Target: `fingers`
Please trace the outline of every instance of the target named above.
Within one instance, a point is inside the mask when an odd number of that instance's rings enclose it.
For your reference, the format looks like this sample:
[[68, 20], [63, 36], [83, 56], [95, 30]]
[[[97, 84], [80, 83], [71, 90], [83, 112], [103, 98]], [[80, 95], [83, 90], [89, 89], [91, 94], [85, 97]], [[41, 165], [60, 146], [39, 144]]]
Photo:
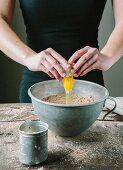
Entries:
[[98, 63], [96, 62], [94, 63], [89, 67], [82, 72], [80, 76], [83, 76], [89, 72], [93, 70], [98, 68]]
[[54, 67], [60, 75], [62, 77], [64, 77], [66, 74], [63, 68], [57, 61], [57, 60], [52, 57], [53, 56], [47, 55], [46, 60], [52, 65], [52, 69]]
[[49, 72], [51, 72], [52, 75], [53, 73], [53, 75], [57, 80], [61, 80], [61, 77], [57, 70], [45, 59], [43, 59], [42, 63]]
[[70, 66], [70, 64], [68, 64], [68, 63], [61, 55], [51, 48], [49, 48], [46, 50], [50, 55], [51, 53], [51, 56], [55, 59], [61, 64], [65, 66], [67, 68], [71, 67]]
[[41, 64], [39, 70], [40, 70], [47, 74], [52, 78], [54, 78], [54, 75], [46, 68]]
[[73, 63], [79, 58], [85, 54], [86, 52], [87, 54], [87, 50], [88, 51], [90, 47], [88, 46], [85, 47], [75, 52], [68, 61], [68, 63], [72, 64]]
[[46, 73], [52, 78], [54, 78], [54, 77], [59, 80], [61, 80], [66, 74], [66, 68], [69, 68], [70, 66], [64, 58], [52, 49], [49, 49], [45, 50], [40, 52], [40, 53], [30, 56], [26, 59], [26, 66], [32, 71], [42, 71]]
[[[69, 60], [69, 65], [68, 63], [63, 57], [54, 50], [50, 48], [46, 49], [48, 50], [43, 51], [38, 55], [40, 58], [40, 66], [39, 64], [40, 69], [38, 70], [41, 70], [46, 73], [52, 78], [54, 78], [54, 77], [59, 80], [61, 80], [66, 74], [66, 69], [64, 68], [72, 68], [72, 72], [73, 72], [75, 77], [82, 76], [86, 74], [90, 71], [94, 69], [99, 68], [99, 52], [96, 48], [92, 48], [87, 46], [88, 47], [82, 48], [84, 49], [79, 50], [73, 54], [73, 55]], [[78, 58], [78, 60], [75, 64], [75, 62]]]
[[79, 69], [75, 75], [77, 77], [81, 75], [83, 71], [92, 66], [98, 59], [98, 55], [97, 54], [94, 56], [89, 60]]
[[[77, 73], [78, 70], [84, 66], [87, 61], [92, 60], [94, 59], [92, 59], [95, 54], [97, 53], [97, 49], [95, 48], [91, 48], [87, 51], [89, 52], [87, 52], [82, 56], [80, 58], [74, 66], [72, 71], [73, 73]], [[89, 61], [92, 62], [94, 61]]]

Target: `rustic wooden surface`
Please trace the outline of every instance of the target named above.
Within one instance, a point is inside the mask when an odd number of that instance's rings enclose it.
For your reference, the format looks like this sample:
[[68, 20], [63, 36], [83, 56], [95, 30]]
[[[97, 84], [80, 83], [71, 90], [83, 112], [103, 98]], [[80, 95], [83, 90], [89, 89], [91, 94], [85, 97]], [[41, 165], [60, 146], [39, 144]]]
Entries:
[[101, 121], [106, 111], [103, 111], [100, 115], [98, 119], [90, 128], [80, 135], [76, 137], [69, 138], [57, 136], [57, 135], [50, 131], [48, 133], [48, 159], [43, 163], [37, 166], [28, 166], [22, 165], [19, 161], [19, 138], [18, 129], [20, 125], [26, 120], [35, 120], [39, 119], [35, 115], [31, 104], [1, 104], [0, 107], [0, 170], [28, 170], [26, 169], [34, 170], [32, 169], [45, 170], [52, 169], [57, 170], [68, 169], [72, 170], [76, 169], [91, 170], [104, 170], [123, 169], [123, 117], [119, 116], [114, 113], [108, 116], [105, 121]]

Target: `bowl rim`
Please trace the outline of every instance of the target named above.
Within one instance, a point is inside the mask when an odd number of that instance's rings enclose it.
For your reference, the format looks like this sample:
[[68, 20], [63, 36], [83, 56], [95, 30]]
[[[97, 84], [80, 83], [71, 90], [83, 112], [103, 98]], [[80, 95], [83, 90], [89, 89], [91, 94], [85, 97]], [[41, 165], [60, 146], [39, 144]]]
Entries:
[[80, 80], [76, 79], [74, 81], [78, 82], [80, 81], [91, 84], [98, 86], [96, 87], [100, 87], [102, 88], [106, 91], [106, 95], [101, 98], [100, 99], [90, 103], [75, 104], [74, 105], [72, 104], [60, 104], [47, 102], [37, 98], [33, 95], [32, 96], [31, 89], [38, 84], [42, 84], [50, 82], [56, 82], [54, 81], [59, 82], [56, 80], [48, 80], [39, 82], [34, 84], [30, 87], [29, 86], [28, 93], [29, 97], [30, 95], [31, 101], [32, 99], [37, 101], [38, 102], [48, 105], [54, 106], [65, 107], [71, 107], [82, 106], [93, 105], [101, 102], [106, 100], [109, 96], [109, 91], [107, 90], [108, 89], [96, 83], [84, 80]]

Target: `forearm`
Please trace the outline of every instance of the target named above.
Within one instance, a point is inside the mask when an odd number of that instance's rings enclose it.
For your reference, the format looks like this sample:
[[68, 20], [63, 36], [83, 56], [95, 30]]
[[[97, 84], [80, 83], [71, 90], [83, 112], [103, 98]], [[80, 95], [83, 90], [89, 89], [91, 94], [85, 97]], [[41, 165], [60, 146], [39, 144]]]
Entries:
[[123, 54], [123, 21], [122, 21], [118, 23], [115, 27], [106, 44], [102, 50], [101, 51], [102, 53], [110, 57], [112, 57], [112, 59], [115, 63]]
[[23, 65], [25, 65], [25, 60], [27, 56], [35, 54], [35, 52], [31, 49], [25, 44], [24, 44], [11, 28], [7, 22], [1, 17], [0, 18], [0, 50], [4, 53], [9, 57], [15, 61]]

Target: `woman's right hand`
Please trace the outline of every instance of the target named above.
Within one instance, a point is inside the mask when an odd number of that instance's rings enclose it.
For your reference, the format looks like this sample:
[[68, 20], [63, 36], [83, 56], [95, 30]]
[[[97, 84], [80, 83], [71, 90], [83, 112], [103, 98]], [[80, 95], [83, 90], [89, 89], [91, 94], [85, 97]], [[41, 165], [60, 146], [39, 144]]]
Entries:
[[52, 78], [56, 78], [57, 80], [61, 80], [66, 74], [65, 68], [69, 68], [70, 66], [66, 60], [59, 54], [54, 50], [51, 48], [49, 48], [45, 50], [40, 52], [41, 53], [35, 53], [32, 55], [25, 57], [25, 66], [28, 67], [29, 70], [34, 71], [42, 71], [49, 75]]

